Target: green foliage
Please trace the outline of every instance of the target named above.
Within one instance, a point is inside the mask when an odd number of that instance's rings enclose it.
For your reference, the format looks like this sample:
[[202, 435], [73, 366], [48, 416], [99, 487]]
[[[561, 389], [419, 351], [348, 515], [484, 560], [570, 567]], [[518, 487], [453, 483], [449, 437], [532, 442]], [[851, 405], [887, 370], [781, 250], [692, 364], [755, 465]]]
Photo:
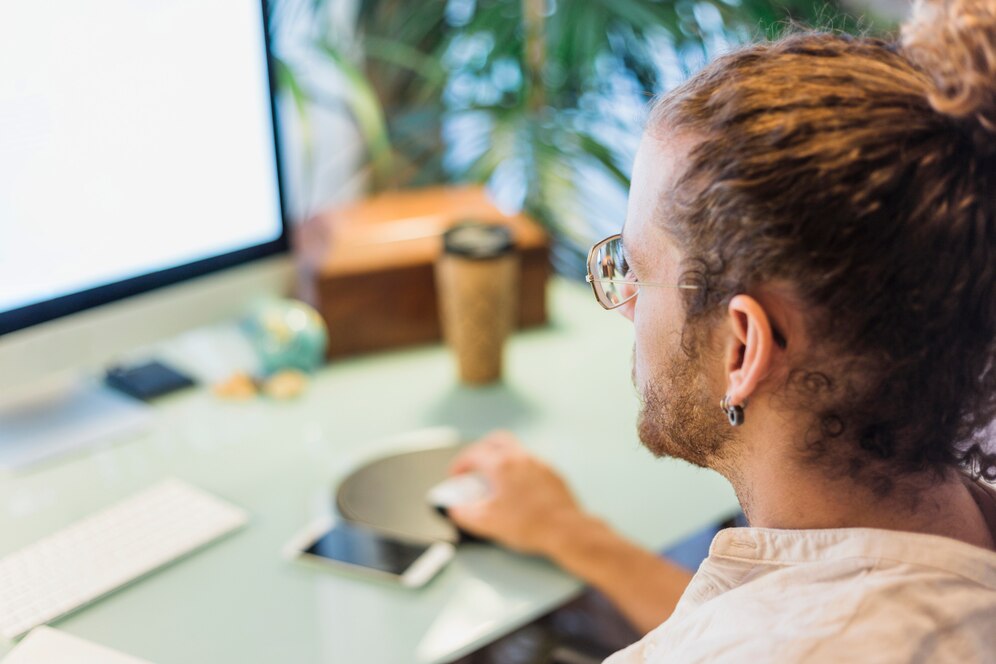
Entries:
[[[339, 71], [346, 87], [338, 101], [350, 113], [368, 148], [373, 189], [447, 182], [480, 182], [511, 193], [505, 202], [520, 206], [546, 224], [560, 242], [562, 267], [577, 267], [577, 257], [599, 230], [588, 212], [592, 178], [602, 187], [626, 189], [633, 143], [612, 138], [639, 134], [639, 123], [623, 110], [640, 106], [730, 44], [759, 36], [773, 36], [793, 22], [855, 30], [858, 22], [842, 16], [837, 5], [793, 0], [577, 0], [361, 0], [351, 42], [319, 29], [313, 44]], [[307, 92], [285, 65], [280, 78], [302, 115]], [[315, 17], [326, 15], [330, 0], [311, 0]]]

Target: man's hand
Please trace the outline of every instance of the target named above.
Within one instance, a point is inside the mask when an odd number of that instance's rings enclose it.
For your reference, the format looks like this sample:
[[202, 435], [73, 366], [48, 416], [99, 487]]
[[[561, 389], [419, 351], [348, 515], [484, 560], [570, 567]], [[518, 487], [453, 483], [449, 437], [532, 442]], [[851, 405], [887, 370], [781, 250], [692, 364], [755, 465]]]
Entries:
[[473, 534], [490, 539], [521, 552], [541, 554], [605, 593], [640, 631], [650, 631], [670, 615], [691, 577], [690, 573], [624, 539], [598, 519], [582, 511], [564, 481], [548, 466], [525, 451], [512, 435], [506, 432], [495, 432], [470, 446], [455, 459], [450, 469], [451, 474], [480, 472], [492, 486], [492, 496], [478, 502], [450, 508], [448, 513], [457, 525]]
[[447, 513], [459, 527], [475, 535], [492, 540], [521, 552], [550, 555], [565, 531], [583, 515], [565, 482], [548, 466], [525, 451], [512, 434], [500, 431], [488, 435], [462, 452], [451, 465], [450, 473], [454, 475], [466, 472], [480, 472], [491, 486], [492, 495], [482, 501], [450, 508]]

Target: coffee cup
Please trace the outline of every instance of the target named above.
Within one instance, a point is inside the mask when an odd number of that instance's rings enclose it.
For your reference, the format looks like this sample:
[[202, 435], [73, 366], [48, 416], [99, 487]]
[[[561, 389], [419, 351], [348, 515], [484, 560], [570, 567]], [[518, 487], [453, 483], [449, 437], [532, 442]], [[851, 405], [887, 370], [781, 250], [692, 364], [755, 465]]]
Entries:
[[454, 355], [460, 380], [470, 384], [486, 384], [499, 380], [502, 373], [504, 342], [516, 324], [518, 308], [519, 259], [510, 230], [504, 225], [471, 221], [455, 224], [443, 235], [443, 250], [435, 266], [436, 283], [443, 334]]

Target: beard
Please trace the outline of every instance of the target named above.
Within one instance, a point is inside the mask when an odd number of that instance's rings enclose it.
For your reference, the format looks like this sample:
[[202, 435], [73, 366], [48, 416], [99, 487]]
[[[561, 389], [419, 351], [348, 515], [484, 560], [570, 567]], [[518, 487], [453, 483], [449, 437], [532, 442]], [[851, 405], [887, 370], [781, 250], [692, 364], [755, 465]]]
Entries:
[[666, 360], [660, 372], [649, 380], [641, 395], [642, 405], [638, 421], [639, 439], [656, 457], [670, 457], [685, 460], [697, 466], [716, 469], [731, 451], [730, 444], [734, 436], [727, 419], [718, 406], [719, 399], [711, 393], [699, 353], [695, 350], [691, 355], [678, 346]]

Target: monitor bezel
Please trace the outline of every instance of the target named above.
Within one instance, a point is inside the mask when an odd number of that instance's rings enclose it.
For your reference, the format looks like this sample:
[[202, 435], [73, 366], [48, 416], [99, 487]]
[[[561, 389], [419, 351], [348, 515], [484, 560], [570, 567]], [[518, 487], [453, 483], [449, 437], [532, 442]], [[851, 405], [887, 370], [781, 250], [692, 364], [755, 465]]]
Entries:
[[290, 248], [290, 223], [285, 197], [284, 179], [276, 98], [274, 89], [275, 73], [275, 61], [271, 49], [270, 20], [267, 0], [260, 0], [259, 5], [262, 14], [267, 84], [269, 95], [278, 200], [280, 211], [280, 235], [274, 240], [203, 259], [34, 303], [6, 311], [0, 311], [0, 336], [59, 319], [132, 297], [178, 284], [267, 257], [287, 253]]

